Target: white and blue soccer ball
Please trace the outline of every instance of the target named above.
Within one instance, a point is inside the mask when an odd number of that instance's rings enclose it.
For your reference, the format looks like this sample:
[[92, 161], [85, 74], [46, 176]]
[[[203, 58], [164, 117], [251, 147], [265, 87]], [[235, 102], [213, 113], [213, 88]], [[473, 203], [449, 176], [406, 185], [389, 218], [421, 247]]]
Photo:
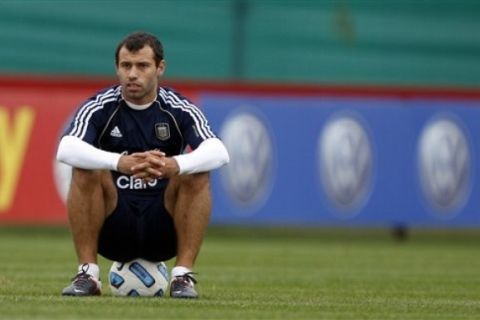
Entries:
[[114, 262], [112, 265], [109, 272], [109, 283], [112, 294], [116, 296], [163, 296], [166, 292], [169, 282], [168, 270], [166, 266], [163, 262], [152, 262], [142, 259], [136, 259], [126, 263]]

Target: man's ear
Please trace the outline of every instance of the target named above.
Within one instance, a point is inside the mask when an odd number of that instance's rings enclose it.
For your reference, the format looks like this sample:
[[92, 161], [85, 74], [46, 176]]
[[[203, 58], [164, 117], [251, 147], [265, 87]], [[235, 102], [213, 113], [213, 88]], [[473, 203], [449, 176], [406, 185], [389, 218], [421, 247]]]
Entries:
[[159, 77], [163, 76], [164, 72], [165, 72], [166, 64], [165, 60], [162, 59], [159, 64], [157, 68], [157, 76]]

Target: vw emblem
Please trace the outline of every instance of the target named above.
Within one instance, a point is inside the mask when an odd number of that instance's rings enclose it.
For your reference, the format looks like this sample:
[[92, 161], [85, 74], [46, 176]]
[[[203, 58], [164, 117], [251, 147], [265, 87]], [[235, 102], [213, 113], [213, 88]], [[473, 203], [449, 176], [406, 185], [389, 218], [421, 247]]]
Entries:
[[272, 184], [273, 161], [273, 149], [271, 137], [266, 127], [258, 117], [249, 113], [237, 113], [226, 121], [221, 130], [221, 137], [229, 152], [231, 160], [228, 166], [225, 166], [221, 171], [224, 185], [233, 199], [239, 204], [245, 206], [252, 206], [257, 205], [260, 201], [265, 200]]
[[470, 149], [465, 135], [459, 125], [452, 119], [445, 117], [435, 119], [425, 126], [421, 134], [418, 145], [418, 163], [420, 179], [423, 192], [426, 198], [433, 208], [444, 214], [459, 208], [466, 200], [470, 184], [471, 160]]
[[335, 117], [325, 125], [318, 141], [319, 167], [320, 177], [328, 198], [344, 213], [353, 211], [357, 209], [365, 202], [371, 186], [373, 163], [373, 157], [371, 144], [367, 133], [361, 123], [355, 118], [348, 116]]

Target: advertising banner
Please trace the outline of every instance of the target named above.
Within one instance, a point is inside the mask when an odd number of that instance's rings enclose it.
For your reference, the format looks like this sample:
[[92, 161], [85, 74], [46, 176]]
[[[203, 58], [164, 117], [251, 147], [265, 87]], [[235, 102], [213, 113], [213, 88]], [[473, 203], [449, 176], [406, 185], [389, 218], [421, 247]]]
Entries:
[[[480, 95], [465, 97], [461, 95], [414, 94], [407, 96], [403, 94], [354, 90], [283, 90], [254, 87], [183, 85], [174, 86], [201, 107], [230, 152], [231, 164], [212, 173], [213, 207], [212, 224], [223, 224], [390, 226], [395, 225], [422, 226], [480, 226], [480, 187], [477, 169], [480, 156]], [[8, 81], [0, 79], [0, 224], [65, 224], [67, 220], [65, 200], [70, 180], [70, 168], [55, 161], [56, 146], [64, 128], [78, 105], [87, 98], [115, 81], [60, 81], [24, 80]]]
[[95, 92], [91, 88], [79, 86], [72, 87], [56, 86], [47, 86], [36, 82], [29, 84], [27, 80], [24, 84], [0, 86], [0, 221], [15, 223], [63, 223], [67, 221], [65, 206], [57, 187], [63, 182], [56, 178], [55, 154], [58, 141], [69, 118], [77, 106], [84, 100]]
[[220, 135], [226, 144], [232, 159], [230, 164], [214, 175], [214, 188], [215, 202], [214, 223], [253, 223], [295, 225], [336, 225], [381, 226], [403, 225], [424, 226], [480, 226], [480, 190], [477, 166], [480, 155], [480, 101], [459, 99], [359, 97], [324, 96], [320, 97], [251, 97], [203, 95], [202, 102], [215, 127], [220, 127]]

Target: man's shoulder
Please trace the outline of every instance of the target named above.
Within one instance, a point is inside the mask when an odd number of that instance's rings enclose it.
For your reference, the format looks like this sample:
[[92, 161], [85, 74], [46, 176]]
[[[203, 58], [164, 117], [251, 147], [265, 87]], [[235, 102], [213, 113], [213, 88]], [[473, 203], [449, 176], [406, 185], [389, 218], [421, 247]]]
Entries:
[[158, 94], [158, 99], [168, 106], [170, 107], [190, 105], [194, 104], [186, 97], [179, 92], [172, 88], [168, 87], [159, 87]]
[[103, 106], [112, 102], [114, 102], [118, 101], [121, 96], [121, 87], [118, 85], [114, 85], [100, 90], [93, 95], [88, 98], [84, 103], [84, 105], [92, 105]]

